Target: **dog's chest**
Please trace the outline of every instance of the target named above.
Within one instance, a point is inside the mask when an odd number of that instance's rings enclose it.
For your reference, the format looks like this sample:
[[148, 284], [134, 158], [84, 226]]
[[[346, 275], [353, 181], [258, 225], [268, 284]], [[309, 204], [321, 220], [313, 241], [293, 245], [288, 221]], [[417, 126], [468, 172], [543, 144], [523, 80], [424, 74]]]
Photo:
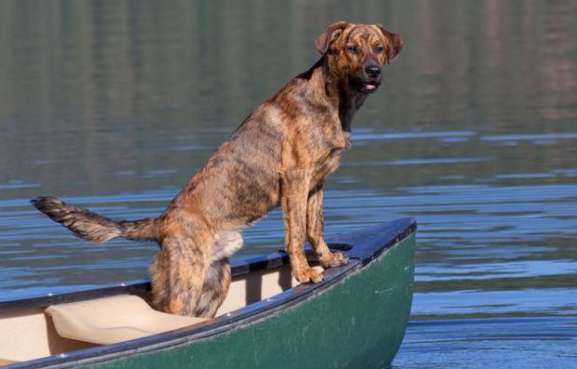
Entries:
[[350, 143], [348, 133], [334, 141], [326, 143], [323, 146], [322, 153], [316, 162], [313, 177], [313, 183], [315, 186], [336, 170], [340, 164], [343, 153], [350, 147]]

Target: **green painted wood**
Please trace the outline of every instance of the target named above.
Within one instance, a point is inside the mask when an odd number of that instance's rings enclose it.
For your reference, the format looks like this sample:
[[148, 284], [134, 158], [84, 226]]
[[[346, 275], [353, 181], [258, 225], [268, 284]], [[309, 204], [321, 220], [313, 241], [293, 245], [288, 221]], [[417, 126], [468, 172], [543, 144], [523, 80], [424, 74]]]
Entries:
[[132, 352], [124, 356], [97, 363], [78, 365], [84, 368], [102, 369], [107, 368], [140, 368], [170, 369], [195, 368], [199, 369], [280, 368], [284, 369], [373, 368], [383, 368], [389, 365], [400, 347], [409, 317], [414, 281], [414, 267], [415, 237], [413, 233], [363, 268], [346, 277], [343, 281], [313, 297], [245, 326], [193, 342], [184, 342], [177, 346], [144, 352]]

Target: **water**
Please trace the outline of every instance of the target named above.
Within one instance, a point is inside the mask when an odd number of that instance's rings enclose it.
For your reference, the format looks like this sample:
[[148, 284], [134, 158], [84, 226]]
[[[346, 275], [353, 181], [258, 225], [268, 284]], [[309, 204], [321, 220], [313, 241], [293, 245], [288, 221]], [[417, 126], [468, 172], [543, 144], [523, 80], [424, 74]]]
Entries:
[[412, 322], [409, 326], [407, 335], [400, 353], [394, 361], [393, 369], [435, 369], [454, 368], [483, 369], [488, 367], [505, 369], [528, 368], [569, 369], [577, 367], [577, 354], [575, 348], [577, 341], [575, 334], [577, 319], [557, 318], [546, 318], [488, 319], [479, 320], [473, 319], [448, 321]]
[[[27, 200], [40, 194], [53, 194], [116, 218], [155, 216], [248, 113], [289, 79], [315, 62], [313, 41], [325, 25], [339, 19], [381, 23], [402, 35], [407, 45], [385, 74], [386, 84], [367, 101], [353, 123], [353, 147], [327, 184], [326, 203], [327, 234], [335, 234], [403, 216], [417, 217], [419, 224], [416, 285], [412, 323], [401, 353], [393, 364], [399, 368], [472, 368], [486, 365], [511, 368], [548, 367], [577, 368], [575, 322], [577, 308], [577, 3], [570, 1], [420, 1], [386, 2], [376, 0], [352, 2], [147, 2], [47, 2], [5, 1], [0, 3], [0, 293], [3, 298], [143, 278], [155, 248], [149, 244], [119, 240], [98, 247], [78, 240], [31, 208]], [[245, 255], [279, 249], [282, 243], [282, 221], [277, 210], [245, 233]]]

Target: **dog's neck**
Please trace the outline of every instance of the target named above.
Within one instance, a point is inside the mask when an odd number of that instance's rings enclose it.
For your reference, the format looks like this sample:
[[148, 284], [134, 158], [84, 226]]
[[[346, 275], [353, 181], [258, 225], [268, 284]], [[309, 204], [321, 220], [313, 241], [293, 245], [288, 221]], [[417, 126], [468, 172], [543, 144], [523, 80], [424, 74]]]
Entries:
[[307, 72], [309, 81], [315, 87], [314, 91], [323, 91], [323, 94], [317, 94], [315, 98], [317, 102], [329, 107], [338, 114], [342, 129], [350, 133], [352, 120], [355, 113], [362, 105], [368, 95], [357, 91], [350, 86], [348, 78], [331, 73], [328, 63], [328, 58], [325, 54], [312, 68]]

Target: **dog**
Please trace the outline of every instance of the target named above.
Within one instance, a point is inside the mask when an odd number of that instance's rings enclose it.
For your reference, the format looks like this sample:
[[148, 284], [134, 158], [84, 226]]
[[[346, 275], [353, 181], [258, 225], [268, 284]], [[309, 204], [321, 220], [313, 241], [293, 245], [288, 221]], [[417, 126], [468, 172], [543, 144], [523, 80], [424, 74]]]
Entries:
[[[160, 250], [155, 256], [150, 270], [152, 287], [153, 304], [157, 309], [174, 314], [207, 317], [213, 317], [225, 298], [232, 279], [228, 258], [243, 245], [240, 231], [278, 206], [282, 206], [285, 229], [285, 243], [293, 276], [301, 283], [318, 282], [323, 279], [324, 268], [336, 267], [348, 263], [347, 257], [343, 253], [330, 251], [323, 235], [323, 188], [326, 177], [338, 167], [343, 152], [350, 147], [351, 122], [354, 114], [381, 83], [383, 67], [398, 55], [404, 44], [399, 35], [388, 31], [381, 25], [354, 24], [340, 21], [330, 25], [315, 43], [321, 57], [311, 68], [291, 80], [279, 91], [250, 114], [210, 158], [204, 167], [195, 174], [159, 217], [132, 221], [115, 221], [64, 202], [54, 197], [39, 197], [31, 201], [33, 205], [52, 219], [68, 228], [78, 237], [95, 242], [103, 242], [119, 237], [136, 240], [149, 240], [159, 242]], [[308, 239], [322, 268], [311, 267], [305, 256], [304, 245]]]

